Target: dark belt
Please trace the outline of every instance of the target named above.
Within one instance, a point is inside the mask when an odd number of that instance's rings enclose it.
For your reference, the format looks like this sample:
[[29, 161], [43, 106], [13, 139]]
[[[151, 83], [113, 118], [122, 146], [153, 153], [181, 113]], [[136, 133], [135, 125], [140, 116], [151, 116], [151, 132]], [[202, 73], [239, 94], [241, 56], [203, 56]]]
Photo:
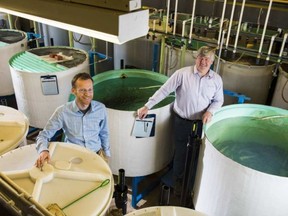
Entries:
[[174, 111], [175, 116], [178, 118], [182, 120], [191, 122], [195, 120], [193, 120], [183, 118], [180, 116]]

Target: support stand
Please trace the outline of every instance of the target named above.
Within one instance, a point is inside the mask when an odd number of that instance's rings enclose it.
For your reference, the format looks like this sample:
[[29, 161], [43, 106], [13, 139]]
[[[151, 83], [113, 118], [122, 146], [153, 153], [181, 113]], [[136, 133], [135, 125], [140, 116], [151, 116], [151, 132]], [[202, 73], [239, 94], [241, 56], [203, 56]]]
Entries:
[[[192, 130], [190, 135], [189, 136], [189, 141], [187, 145], [187, 149], [184, 174], [182, 189], [181, 194], [181, 206], [186, 207], [194, 208], [192, 201], [192, 195], [188, 193], [192, 192], [196, 176], [198, 160], [200, 147], [202, 141], [201, 136], [202, 138], [202, 127], [203, 125], [202, 120], [194, 120], [192, 124]], [[188, 197], [191, 196], [190, 198]]]

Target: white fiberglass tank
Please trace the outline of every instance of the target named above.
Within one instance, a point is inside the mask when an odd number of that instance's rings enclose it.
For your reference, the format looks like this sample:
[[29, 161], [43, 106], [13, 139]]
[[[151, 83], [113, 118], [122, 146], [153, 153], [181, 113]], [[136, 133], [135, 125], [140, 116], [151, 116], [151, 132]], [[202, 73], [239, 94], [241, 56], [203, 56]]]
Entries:
[[[221, 75], [223, 81], [223, 85], [224, 89], [232, 91], [246, 96], [252, 98], [246, 103], [266, 104], [273, 76], [273, 72], [275, 64], [270, 62], [266, 64], [265, 60], [256, 59], [255, 57], [247, 55], [244, 53], [237, 53], [233, 54], [231, 51], [223, 50], [222, 53], [219, 70], [219, 74]], [[224, 95], [224, 103], [225, 105], [237, 103], [238, 98]]]
[[212, 121], [206, 125], [205, 131], [206, 137], [200, 151], [196, 180], [195, 184], [194, 199], [195, 209], [212, 216], [259, 216], [270, 216], [272, 215], [283, 216], [287, 215], [288, 209], [287, 201], [288, 199], [288, 159], [288, 111], [283, 109], [268, 106], [253, 104], [241, 104], [239, 105], [230, 105], [222, 107], [213, 117]]
[[45, 47], [43, 48], [38, 48], [18, 53], [11, 58], [9, 62], [18, 108], [21, 111], [28, 117], [31, 126], [38, 128], [44, 128], [48, 120], [58, 106], [62, 105], [68, 101], [71, 90], [71, 80], [78, 72], [89, 72], [88, 56], [86, 52], [78, 49], [67, 47]]
[[26, 136], [28, 132], [29, 127], [29, 123], [27, 117], [22, 113], [17, 110], [10, 107], [0, 105], [0, 155], [1, 155], [17, 147], [18, 146], [26, 145]]
[[65, 215], [74, 216], [84, 215], [87, 216], [105, 215], [112, 199], [114, 187], [113, 175], [108, 165], [100, 156], [95, 153], [75, 144], [58, 142], [52, 142], [49, 147], [49, 151], [51, 156], [51, 162], [44, 165], [42, 171], [34, 166], [34, 164], [38, 156], [36, 151], [35, 144], [25, 146], [11, 151], [5, 154], [0, 157], [0, 165], [1, 175], [4, 175], [10, 179], [12, 185], [15, 184], [23, 191], [22, 198], [27, 194], [45, 208], [54, 210], [56, 205]]
[[154, 207], [150, 207], [137, 210], [130, 213], [126, 214], [126, 216], [209, 216], [207, 215], [202, 213], [188, 208], [173, 206], [156, 206]]
[[15, 54], [19, 52], [23, 51], [27, 49], [27, 37], [25, 33], [21, 31], [16, 30], [0, 29], [0, 83], [0, 96], [5, 96], [14, 94], [14, 92], [12, 80], [9, 67], [9, 59]]
[[135, 122], [136, 110], [144, 105], [148, 99], [168, 78], [158, 73], [144, 70], [129, 70], [119, 70], [104, 72], [93, 77], [94, 83], [94, 99], [105, 104], [108, 111], [108, 120], [110, 136], [111, 157], [109, 161], [113, 174], [117, 175], [119, 169], [124, 169], [126, 177], [145, 176], [159, 171], [167, 166], [171, 160], [173, 153], [173, 143], [171, 137], [171, 104], [174, 100], [174, 95], [169, 96], [149, 111], [150, 116], [154, 121], [150, 134], [146, 137], [137, 137], [132, 133]]
[[286, 64], [282, 64], [279, 69], [279, 72], [276, 87], [274, 91], [274, 93], [271, 104], [273, 106], [281, 108], [286, 109], [288, 110], [288, 65]]

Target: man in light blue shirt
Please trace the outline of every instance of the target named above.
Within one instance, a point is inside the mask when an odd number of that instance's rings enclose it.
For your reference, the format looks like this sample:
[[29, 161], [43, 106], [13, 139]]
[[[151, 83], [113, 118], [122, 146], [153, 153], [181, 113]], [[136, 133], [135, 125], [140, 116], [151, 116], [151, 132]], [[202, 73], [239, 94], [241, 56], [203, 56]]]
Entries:
[[36, 167], [42, 167], [44, 162], [50, 160], [50, 156], [48, 146], [50, 140], [58, 130], [62, 129], [65, 135], [65, 142], [76, 144], [84, 147], [97, 153], [101, 150], [104, 150], [105, 156], [110, 157], [110, 151], [108, 127], [106, 108], [103, 104], [97, 101], [93, 101], [93, 80], [89, 74], [85, 73], [80, 73], [75, 75], [72, 81], [72, 93], [76, 96], [75, 100], [67, 103], [57, 108], [47, 123], [43, 131], [41, 131], [36, 139], [36, 148], [39, 156], [36, 162]]
[[214, 49], [203, 45], [198, 51], [195, 66], [185, 67], [176, 71], [166, 82], [148, 101], [143, 107], [137, 110], [138, 118], [144, 118], [150, 109], [166, 97], [172, 92], [176, 92], [176, 98], [173, 106], [174, 116], [174, 136], [175, 152], [173, 162], [174, 191], [178, 194], [181, 189], [184, 171], [187, 146], [189, 134], [191, 133], [192, 124], [192, 120], [201, 120], [205, 124], [211, 120], [213, 113], [221, 107], [224, 101], [223, 90], [223, 83], [221, 77], [210, 68], [213, 63], [215, 54], [214, 53]]

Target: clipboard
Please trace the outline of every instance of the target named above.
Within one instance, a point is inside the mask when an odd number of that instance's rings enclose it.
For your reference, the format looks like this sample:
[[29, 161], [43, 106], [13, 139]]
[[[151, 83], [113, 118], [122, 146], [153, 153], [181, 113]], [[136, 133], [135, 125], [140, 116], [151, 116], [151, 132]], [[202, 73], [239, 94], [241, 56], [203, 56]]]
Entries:
[[135, 118], [135, 120], [134, 125], [132, 131], [132, 136], [134, 136], [137, 138], [144, 138], [151, 137], [155, 136], [155, 130], [156, 114], [149, 114], [144, 118], [143, 119]]

